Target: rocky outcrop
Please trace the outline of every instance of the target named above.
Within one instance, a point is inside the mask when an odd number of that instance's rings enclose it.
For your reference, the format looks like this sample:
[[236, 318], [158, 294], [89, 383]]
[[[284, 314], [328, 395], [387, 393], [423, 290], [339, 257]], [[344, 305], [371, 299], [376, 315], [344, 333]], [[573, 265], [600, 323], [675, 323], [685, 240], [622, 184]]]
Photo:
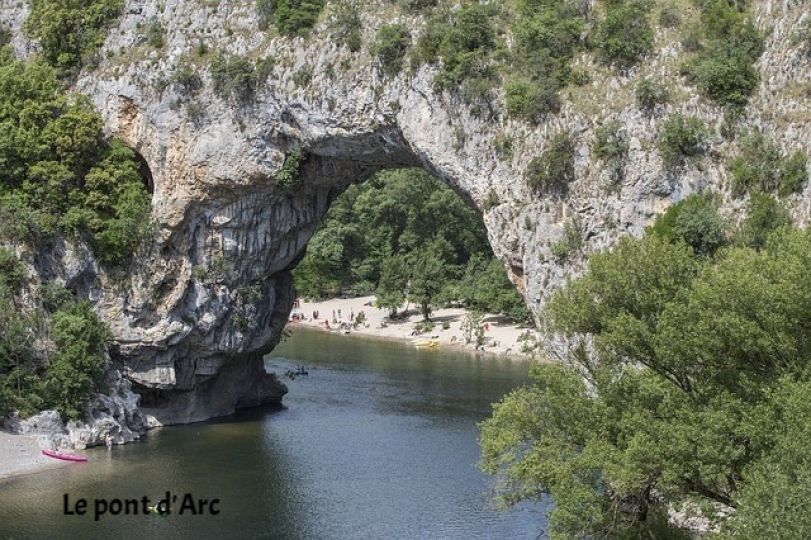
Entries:
[[124, 444], [139, 439], [147, 428], [147, 419], [138, 407], [139, 396], [132, 391], [130, 382], [123, 378], [117, 370], [111, 369], [107, 372], [105, 384], [107, 394], [99, 394], [87, 404], [83, 421], [70, 421], [65, 423], [57, 411], [47, 410], [24, 420], [14, 416], [5, 420], [3, 427], [14, 433], [38, 436], [41, 447], [58, 450], [63, 449], [83, 449], [91, 446], [104, 445], [108, 436], [114, 444]]
[[[330, 39], [331, 4], [310, 37], [290, 39], [258, 30], [254, 1], [128, 0], [122, 16], [108, 36], [97, 67], [82, 74], [74, 89], [90, 97], [103, 115], [107, 130], [137, 149], [148, 166], [157, 231], [153, 242], [132, 266], [125, 282], [115, 282], [85, 254], [77, 265], [84, 290], [115, 335], [115, 355], [157, 423], [197, 420], [282, 396], [283, 387], [261, 373], [261, 356], [277, 344], [293, 300], [290, 273], [332, 200], [348, 186], [383, 168], [416, 166], [438, 175], [482, 213], [494, 251], [537, 316], [549, 291], [578, 269], [582, 257], [560, 262], [549, 250], [574, 215], [581, 226], [585, 254], [612, 245], [621, 235], [640, 234], [656, 215], [691, 192], [709, 187], [722, 194], [724, 211], [733, 215], [743, 203], [731, 199], [725, 163], [737, 150], [735, 143], [717, 136], [707, 157], [676, 174], [665, 170], [654, 139], [664, 117], [675, 111], [700, 116], [720, 134], [724, 111], [696, 95], [678, 73], [680, 48], [675, 30], [657, 29], [656, 51], [637, 68], [623, 74], [598, 65], [585, 53], [574, 64], [592, 74], [592, 84], [564, 90], [562, 111], [536, 127], [506, 118], [497, 98], [488, 112], [475, 113], [451, 94], [435, 92], [430, 65], [387, 79], [366, 50], [355, 54]], [[762, 0], [753, 2], [757, 25], [766, 36], [766, 51], [758, 65], [762, 83], [743, 116], [743, 122], [760, 127], [785, 149], [811, 151], [807, 80], [811, 80], [811, 61], [790, 39], [806, 15], [801, 4]], [[575, 180], [565, 197], [540, 197], [529, 190], [523, 177], [528, 163], [558, 131], [572, 132], [576, 142]], [[200, 42], [221, 53], [244, 55], [270, 66], [249, 100], [224, 99], [213, 92], [208, 65], [212, 56], [194, 53]], [[618, 119], [628, 133], [630, 148], [619, 183], [590, 150], [595, 128], [608, 119]], [[651, 75], [674, 82], [676, 99], [649, 116], [637, 108], [632, 95], [636, 82]], [[0, 16], [16, 28], [13, 44], [21, 55], [35, 48], [19, 34], [25, 2], [0, 0]], [[192, 65], [201, 77], [204, 89], [192, 96], [172, 80], [179, 67]], [[370, 2], [361, 17], [367, 42], [385, 18], [385, 2]], [[811, 215], [810, 186], [789, 200], [795, 218], [802, 223]], [[154, 17], [165, 30], [165, 46], [159, 51], [145, 43], [144, 25]], [[302, 155], [293, 183], [279, 181], [287, 157]], [[496, 140], [513, 140], [510, 157], [497, 153]], [[420, 20], [405, 21], [418, 29]]]

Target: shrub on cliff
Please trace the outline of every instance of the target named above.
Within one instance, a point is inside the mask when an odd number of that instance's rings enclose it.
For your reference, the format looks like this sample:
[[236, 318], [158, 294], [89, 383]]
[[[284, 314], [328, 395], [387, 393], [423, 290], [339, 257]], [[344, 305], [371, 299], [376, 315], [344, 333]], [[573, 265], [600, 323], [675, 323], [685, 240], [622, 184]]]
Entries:
[[388, 76], [395, 76], [400, 72], [403, 66], [405, 56], [411, 44], [411, 35], [407, 27], [402, 24], [383, 25], [378, 31], [375, 39], [370, 46], [370, 53], [379, 60], [384, 73]]
[[107, 27], [119, 16], [124, 4], [124, 0], [29, 0], [31, 8], [24, 27], [27, 34], [38, 41], [42, 49], [43, 56], [48, 63], [66, 74], [75, 74], [82, 66], [92, 63], [94, 56], [105, 40]]
[[706, 151], [708, 131], [703, 121], [699, 117], [685, 116], [676, 112], [665, 121], [658, 137], [658, 147], [666, 167], [674, 168], [684, 164], [686, 160], [700, 156]]
[[635, 92], [635, 96], [638, 106], [644, 111], [649, 114], [659, 105], [665, 104], [669, 99], [669, 91], [666, 85], [650, 78], [645, 78], [636, 85]]
[[220, 53], [212, 62], [210, 68], [214, 92], [222, 99], [232, 98], [242, 103], [250, 101], [254, 97], [257, 81], [257, 76], [254, 64], [248, 58], [241, 56], [227, 56]]
[[349, 0], [345, 0], [337, 5], [335, 12], [335, 18], [331, 26], [331, 28], [338, 42], [346, 46], [351, 52], [356, 52], [360, 51], [362, 44], [361, 22], [359, 10], [355, 2]]
[[763, 52], [763, 41], [753, 24], [745, 8], [746, 3], [730, 3], [725, 0], [702, 0], [697, 3], [701, 11], [701, 28], [707, 40], [706, 46], [697, 41], [698, 52], [695, 58], [685, 63], [682, 70], [698, 87], [704, 95], [722, 105], [733, 107], [743, 107], [760, 81], [754, 64]]
[[550, 194], [554, 193], [560, 196], [565, 195], [568, 189], [568, 184], [575, 180], [574, 159], [574, 143], [569, 133], [558, 133], [550, 142], [548, 146], [541, 155], [531, 160], [528, 166], [525, 177], [529, 188], [541, 194]]
[[695, 254], [706, 256], [714, 254], [718, 249], [726, 243], [725, 224], [717, 210], [718, 204], [717, 200], [712, 196], [700, 194], [693, 194], [671, 206], [647, 231], [649, 235], [659, 237], [674, 242], [682, 242], [691, 247]]
[[465, 3], [457, 10], [451, 12], [441, 9], [428, 23], [418, 41], [414, 57], [414, 63], [433, 63], [441, 60], [439, 72], [436, 76], [435, 84], [439, 90], [460, 91], [468, 102], [473, 102], [487, 95], [494, 82], [495, 75], [491, 57], [495, 44], [495, 27], [493, 21], [496, 11], [492, 4]]
[[260, 29], [267, 29], [272, 21], [280, 33], [290, 35], [302, 35], [315, 25], [325, 2], [321, 0], [258, 0], [256, 5]]
[[625, 69], [635, 64], [646, 54], [650, 51], [653, 45], [653, 30], [649, 22], [649, 5], [639, 0], [618, 0], [607, 3], [605, 18], [598, 23], [593, 42], [599, 58], [606, 64], [612, 64]]
[[756, 190], [767, 192], [775, 192], [780, 196], [785, 196], [800, 190], [803, 184], [808, 180], [806, 155], [800, 150], [795, 151], [791, 156], [784, 155], [777, 146], [758, 130], [752, 130], [746, 136], [742, 137], [740, 142], [741, 150], [739, 155], [733, 159], [730, 165], [733, 182], [733, 194], [739, 197]]

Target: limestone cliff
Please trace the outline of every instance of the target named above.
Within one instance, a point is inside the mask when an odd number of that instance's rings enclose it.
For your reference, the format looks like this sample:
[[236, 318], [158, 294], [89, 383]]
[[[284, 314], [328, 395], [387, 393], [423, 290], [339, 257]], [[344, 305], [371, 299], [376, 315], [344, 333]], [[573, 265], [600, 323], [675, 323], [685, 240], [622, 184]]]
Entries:
[[[708, 187], [723, 194], [723, 212], [734, 214], [743, 202], [731, 198], [726, 162], [737, 150], [736, 143], [719, 136], [724, 111], [698, 95], [677, 72], [681, 48], [673, 29], [657, 28], [654, 53], [626, 74], [599, 65], [585, 52], [574, 63], [591, 73], [591, 84], [564, 89], [562, 110], [536, 126], [506, 117], [497, 95], [490, 112], [478, 114], [453, 95], [437, 91], [432, 83], [436, 68], [428, 65], [387, 78], [366, 48], [355, 53], [333, 41], [330, 29], [336, 6], [329, 2], [308, 38], [291, 38], [258, 29], [254, 0], [127, 0], [122, 16], [109, 31], [97, 68], [83, 71], [74, 89], [90, 97], [102, 114], [108, 131], [137, 149], [146, 162], [153, 187], [153, 217], [158, 225], [153, 244], [134, 262], [124, 281], [105, 274], [83, 249], [67, 246], [50, 264], [53, 273], [82, 287], [116, 337], [114, 355], [142, 397], [144, 408], [160, 422], [194, 421], [230, 412], [237, 406], [280, 398], [284, 388], [264, 376], [260, 357], [278, 343], [293, 300], [290, 272], [331, 202], [344, 188], [383, 168], [416, 166], [438, 175], [482, 212], [493, 249], [537, 316], [550, 291], [581, 265], [582, 254], [563, 263], [549, 251], [571, 216], [578, 216], [584, 242], [583, 254], [609, 246], [624, 234], [639, 235], [658, 213], [688, 194]], [[743, 114], [743, 123], [759, 126], [785, 150], [811, 150], [811, 125], [808, 106], [811, 65], [806, 51], [789, 39], [807, 17], [807, 4], [790, 1], [756, 0], [753, 5], [756, 24], [765, 37], [765, 52], [756, 65], [762, 82]], [[667, 114], [678, 111], [703, 118], [716, 132], [709, 154], [676, 174], [665, 169], [656, 147], [656, 133]], [[575, 179], [564, 198], [539, 197], [528, 188], [524, 177], [528, 162], [546, 147], [553, 134], [570, 130], [576, 143]], [[223, 52], [269, 62], [251, 100], [223, 99], [213, 92], [207, 61], [192, 54], [201, 42]], [[595, 128], [608, 119], [617, 119], [627, 129], [630, 145], [620, 184], [610, 188], [610, 169], [590, 152]], [[675, 84], [677, 97], [651, 115], [640, 110], [633, 99], [635, 83], [650, 74]], [[27, 14], [26, 2], [0, 0], [0, 19], [11, 22], [17, 54], [30, 54], [37, 49], [19, 30]], [[364, 40], [370, 41], [379, 25], [391, 21], [391, 3], [366, 1], [362, 13]], [[193, 65], [203, 85], [192, 101], [172, 76], [184, 65]], [[788, 199], [795, 219], [804, 224], [811, 215], [810, 185]], [[160, 51], [145, 43], [143, 27], [150, 20], [159, 20], [166, 34]], [[496, 141], [508, 137], [514, 142], [509, 158], [497, 152]], [[296, 182], [280, 181], [285, 167], [295, 166]], [[423, 22], [419, 16], [402, 20], [417, 31]]]

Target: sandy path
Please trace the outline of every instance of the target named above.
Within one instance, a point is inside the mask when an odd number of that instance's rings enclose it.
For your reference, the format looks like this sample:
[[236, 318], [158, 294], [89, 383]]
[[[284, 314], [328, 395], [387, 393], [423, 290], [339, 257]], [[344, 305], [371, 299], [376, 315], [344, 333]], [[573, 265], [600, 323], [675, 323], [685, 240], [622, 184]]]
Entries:
[[14, 434], [0, 430], [0, 480], [18, 475], [36, 472], [45, 469], [64, 465], [64, 463], [42, 455], [40, 445], [36, 436]]
[[[368, 323], [349, 332], [358, 334], [402, 339], [415, 342], [430, 339], [437, 339], [442, 346], [464, 347], [473, 350], [474, 344], [465, 344], [464, 334], [460, 328], [467, 311], [460, 308], [447, 308], [435, 310], [431, 317], [436, 326], [428, 333], [417, 336], [412, 336], [415, 326], [422, 318], [412, 307], [409, 318], [388, 323], [385, 328], [381, 324], [388, 315], [388, 310], [376, 308], [368, 304], [373, 303], [374, 295], [347, 299], [335, 299], [319, 302], [310, 302], [302, 301], [300, 307], [294, 310], [292, 314], [301, 314], [305, 319], [292, 323], [325, 329], [326, 320], [334, 331], [336, 326], [333, 322], [333, 313], [338, 323], [349, 323], [350, 315], [364, 311]], [[500, 316], [489, 314], [484, 318], [486, 342], [484, 351], [499, 354], [521, 355], [522, 347], [518, 337], [527, 332], [527, 328], [510, 323]], [[316, 320], [312, 317], [317, 310], [319, 318]], [[448, 323], [449, 328], [443, 329], [443, 323]]]

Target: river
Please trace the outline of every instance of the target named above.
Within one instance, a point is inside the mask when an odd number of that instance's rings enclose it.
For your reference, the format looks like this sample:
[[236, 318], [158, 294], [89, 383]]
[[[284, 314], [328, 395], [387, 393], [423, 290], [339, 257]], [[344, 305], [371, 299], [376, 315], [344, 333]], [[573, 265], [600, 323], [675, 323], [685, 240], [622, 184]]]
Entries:
[[[299, 328], [266, 359], [267, 369], [281, 373], [297, 365], [309, 366], [309, 375], [286, 381], [290, 390], [283, 408], [253, 409], [222, 420], [151, 430], [141, 442], [111, 449], [88, 449], [89, 462], [0, 482], [0, 537], [77, 538], [347, 538], [538, 538], [545, 529], [545, 502], [529, 503], [499, 512], [493, 502], [494, 480], [478, 471], [477, 422], [489, 416], [490, 404], [527, 380], [528, 365], [525, 361], [479, 356], [448, 350], [422, 351], [404, 343], [341, 336]], [[104, 514], [94, 521], [95, 499], [100, 511], [114, 499], [161, 499], [167, 490], [179, 496], [171, 516]], [[205, 506], [204, 515], [176, 514], [186, 492], [195, 499], [220, 500], [214, 506]], [[65, 515], [65, 493], [71, 512], [79, 499], [87, 499], [87, 514]]]

